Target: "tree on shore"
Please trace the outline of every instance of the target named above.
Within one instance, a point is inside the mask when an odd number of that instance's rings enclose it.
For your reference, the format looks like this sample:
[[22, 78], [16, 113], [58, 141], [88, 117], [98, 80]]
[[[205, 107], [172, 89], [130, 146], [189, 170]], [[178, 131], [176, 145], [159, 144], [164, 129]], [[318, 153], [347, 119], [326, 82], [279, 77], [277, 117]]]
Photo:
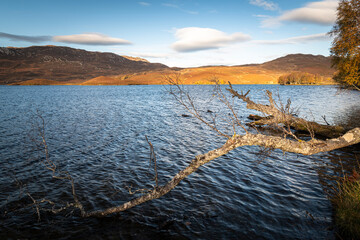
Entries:
[[360, 0], [341, 0], [337, 9], [337, 19], [335, 24], [329, 34], [334, 37], [333, 43], [330, 51], [333, 58], [333, 65], [337, 68], [337, 72], [334, 77], [334, 80], [344, 86], [355, 88], [360, 91]]
[[[87, 210], [79, 199], [75, 190], [76, 181], [69, 173], [60, 170], [50, 157], [45, 135], [44, 121], [41, 117], [42, 123], [39, 130], [38, 143], [45, 155], [42, 161], [43, 165], [52, 173], [52, 178], [62, 181], [68, 181], [71, 186], [71, 194], [74, 200], [60, 207], [55, 201], [47, 198], [36, 199], [28, 192], [28, 196], [34, 204], [28, 205], [35, 208], [39, 219], [41, 211], [51, 212], [55, 214], [68, 209], [78, 209], [82, 217], [102, 217], [111, 214], [121, 212], [148, 201], [159, 198], [172, 190], [184, 179], [203, 165], [239, 147], [248, 146], [259, 146], [269, 150], [278, 149], [283, 151], [306, 155], [312, 155], [321, 152], [325, 152], [359, 143], [360, 139], [360, 128], [346, 130], [338, 126], [323, 125], [296, 117], [292, 113], [289, 100], [285, 105], [275, 99], [270, 91], [266, 91], [267, 104], [256, 103], [249, 98], [250, 91], [245, 93], [234, 90], [230, 83], [225, 94], [220, 85], [216, 85], [214, 94], [230, 113], [223, 117], [230, 126], [227, 131], [219, 127], [217, 118], [209, 119], [205, 118], [198, 109], [193, 99], [176, 78], [168, 77], [169, 86], [168, 91], [174, 98], [181, 105], [194, 117], [224, 138], [225, 142], [222, 146], [206, 153], [195, 156], [189, 165], [175, 175], [165, 185], [159, 185], [157, 180], [156, 157], [154, 149], [150, 141], [148, 141], [150, 148], [150, 161], [154, 163], [155, 183], [150, 189], [141, 189], [141, 191], [129, 191], [130, 194], [136, 193], [136, 197], [120, 205], [98, 210]], [[257, 120], [247, 125], [242, 122], [238, 116], [231, 100], [232, 98], [244, 102], [247, 108], [259, 111], [265, 117], [258, 117]], [[277, 134], [266, 134], [257, 129], [258, 125], [267, 126], [279, 132]], [[300, 138], [293, 129], [308, 132], [311, 138]], [[316, 139], [317, 135], [326, 136], [326, 140]]]
[[281, 85], [306, 85], [319, 84], [323, 82], [324, 81], [324, 77], [320, 76], [320, 75], [303, 72], [293, 72], [289, 74], [281, 75], [278, 79], [278, 83]]

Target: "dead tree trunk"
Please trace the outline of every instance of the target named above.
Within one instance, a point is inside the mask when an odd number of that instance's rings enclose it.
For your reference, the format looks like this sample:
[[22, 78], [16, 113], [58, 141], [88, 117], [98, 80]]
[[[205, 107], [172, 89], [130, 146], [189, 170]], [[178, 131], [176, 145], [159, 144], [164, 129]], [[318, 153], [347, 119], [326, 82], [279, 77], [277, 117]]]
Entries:
[[297, 117], [296, 117], [289, 113], [289, 106], [291, 102], [289, 102], [283, 109], [279, 109], [279, 106], [276, 106], [276, 102], [274, 100], [270, 91], [267, 91], [267, 95], [268, 99], [270, 105], [266, 105], [260, 104], [254, 102], [248, 97], [249, 91], [245, 94], [242, 93], [240, 94], [231, 87], [233, 86], [229, 83], [230, 88], [226, 89], [232, 94], [232, 96], [240, 99], [246, 103], [248, 109], [252, 109], [261, 112], [267, 116], [260, 118], [258, 117], [252, 124], [257, 126], [262, 125], [274, 125], [282, 124], [290, 126], [296, 130], [310, 132], [312, 131], [314, 134], [329, 138], [338, 137], [345, 133], [345, 129], [340, 126], [336, 126], [324, 125]]

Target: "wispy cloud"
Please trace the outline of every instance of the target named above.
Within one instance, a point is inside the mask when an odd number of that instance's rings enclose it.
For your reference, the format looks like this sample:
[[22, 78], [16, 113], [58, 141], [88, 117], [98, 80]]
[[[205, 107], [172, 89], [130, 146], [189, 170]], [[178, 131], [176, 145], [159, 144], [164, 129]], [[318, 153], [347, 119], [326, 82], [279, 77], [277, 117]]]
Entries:
[[338, 4], [338, 0], [322, 0], [324, 1], [311, 2], [307, 4], [303, 7], [284, 12], [283, 14], [277, 17], [273, 18], [269, 18], [265, 19], [262, 23], [263, 27], [271, 27], [279, 25], [283, 22], [290, 22], [311, 23], [321, 25], [331, 25], [335, 22], [336, 18], [336, 11]]
[[48, 41], [51, 41], [52, 37], [50, 36], [31, 36], [21, 35], [7, 34], [9, 33], [0, 32], [0, 38], [5, 38], [14, 41], [21, 41], [35, 43], [40, 43]]
[[129, 53], [133, 56], [136, 56], [146, 58], [167, 58], [171, 55], [170, 54], [162, 53], [158, 53], [142, 52], [133, 52]]
[[179, 6], [174, 4], [168, 3], [163, 3], [162, 5], [167, 7], [178, 8], [179, 8]]
[[60, 36], [55, 36], [53, 37], [53, 41], [57, 42], [70, 43], [86, 45], [125, 45], [132, 44], [131, 42], [123, 39], [110, 37], [102, 34], [96, 33], [87, 33], [83, 34], [68, 35]]
[[263, 15], [259, 14], [257, 15], [253, 15], [254, 17], [263, 18], [267, 18], [265, 19], [272, 17], [268, 15]]
[[72, 43], [86, 45], [125, 45], [132, 44], [131, 42], [123, 39], [110, 37], [102, 34], [96, 33], [90, 33], [70, 35], [60, 36], [35, 36], [17, 35], [1, 32], [0, 33], [0, 38], [5, 38], [14, 41], [18, 41], [34, 43], [51, 42], [55, 42]]
[[147, 2], [139, 2], [137, 3], [143, 6], [150, 6], [151, 4]]
[[327, 41], [331, 39], [327, 33], [318, 33], [320, 34], [316, 34], [310, 35], [300, 36], [289, 38], [277, 40], [257, 40], [253, 41], [253, 43], [262, 44], [279, 45], [288, 44], [296, 44], [300, 43], [305, 44], [310, 42], [319, 41]]
[[209, 28], [187, 27], [189, 28], [184, 28], [176, 30], [175, 36], [178, 40], [171, 45], [173, 49], [179, 52], [191, 52], [203, 50], [214, 49], [220, 48], [230, 44], [238, 42], [242, 42], [250, 40], [251, 38], [250, 36], [239, 32], [231, 34], [227, 34], [221, 31], [214, 29]]
[[250, 0], [249, 3], [253, 5], [261, 7], [266, 10], [270, 10], [272, 11], [279, 10], [279, 6], [277, 4], [270, 1], [262, 0]]
[[166, 7], [173, 8], [177, 9], [186, 13], [195, 15], [199, 13], [197, 11], [193, 11], [184, 9], [178, 5], [169, 3], [163, 3], [162, 5]]

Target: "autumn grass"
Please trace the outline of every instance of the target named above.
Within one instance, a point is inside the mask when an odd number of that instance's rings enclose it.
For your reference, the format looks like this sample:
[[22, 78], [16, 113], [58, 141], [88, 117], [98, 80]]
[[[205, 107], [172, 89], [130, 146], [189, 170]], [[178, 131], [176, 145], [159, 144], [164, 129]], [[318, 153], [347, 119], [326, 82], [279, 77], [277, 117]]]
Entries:
[[348, 177], [348, 176], [343, 177], [338, 183], [338, 187], [336, 191], [332, 197], [332, 201], [334, 205], [335, 211], [335, 223], [339, 229], [342, 236], [351, 239], [360, 239], [360, 182], [359, 176], [355, 170], [352, 176]]

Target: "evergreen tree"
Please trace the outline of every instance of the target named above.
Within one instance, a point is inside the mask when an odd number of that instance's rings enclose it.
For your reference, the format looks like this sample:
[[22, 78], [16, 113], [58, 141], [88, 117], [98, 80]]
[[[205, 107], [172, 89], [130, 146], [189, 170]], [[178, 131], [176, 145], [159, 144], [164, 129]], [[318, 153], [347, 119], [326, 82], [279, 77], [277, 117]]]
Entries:
[[345, 86], [349, 86], [354, 87], [360, 90], [360, 0], [340, 0], [337, 12], [337, 20], [330, 34], [334, 37], [331, 50], [331, 54], [333, 57], [333, 64], [338, 70], [334, 77], [336, 81]]

